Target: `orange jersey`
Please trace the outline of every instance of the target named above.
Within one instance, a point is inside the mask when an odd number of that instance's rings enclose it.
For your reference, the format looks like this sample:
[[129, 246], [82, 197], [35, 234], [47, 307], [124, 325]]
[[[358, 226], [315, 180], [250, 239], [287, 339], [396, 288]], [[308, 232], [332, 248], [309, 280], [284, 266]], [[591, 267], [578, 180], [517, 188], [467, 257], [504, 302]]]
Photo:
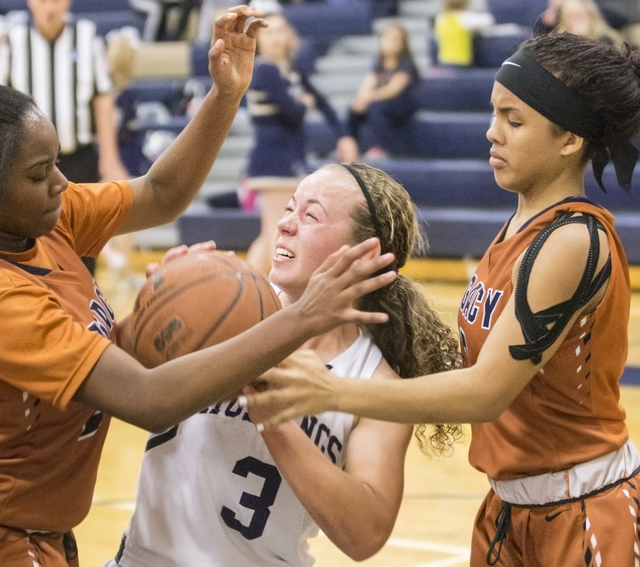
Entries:
[[71, 183], [63, 194], [62, 214], [55, 230], [36, 241], [35, 246], [26, 252], [14, 254], [3, 253], [0, 257], [0, 319], [3, 323], [0, 338], [0, 519], [0, 525], [19, 529], [64, 532], [81, 523], [90, 507], [100, 454], [108, 426], [108, 417], [71, 399], [115, 334], [115, 320], [113, 312], [80, 259], [80, 255], [96, 255], [130, 212], [133, 198], [130, 186], [123, 182], [79, 186]]
[[625, 365], [628, 347], [627, 330], [630, 305], [630, 288], [627, 262], [622, 246], [613, 228], [613, 215], [584, 198], [573, 198], [562, 202], [544, 211], [509, 239], [501, 241], [503, 230], [486, 252], [465, 292], [458, 317], [463, 355], [468, 366], [473, 365], [489, 333], [513, 292], [512, 275], [515, 263], [540, 231], [564, 213], [581, 212], [595, 216], [605, 227], [611, 254], [612, 270], [605, 297], [594, 312], [577, 320], [555, 354], [527, 385], [502, 415], [493, 422], [472, 425], [472, 438], [469, 457], [472, 465], [497, 481], [563, 470], [618, 449], [626, 442], [628, 435], [624, 422], [625, 413], [619, 402], [619, 380]]

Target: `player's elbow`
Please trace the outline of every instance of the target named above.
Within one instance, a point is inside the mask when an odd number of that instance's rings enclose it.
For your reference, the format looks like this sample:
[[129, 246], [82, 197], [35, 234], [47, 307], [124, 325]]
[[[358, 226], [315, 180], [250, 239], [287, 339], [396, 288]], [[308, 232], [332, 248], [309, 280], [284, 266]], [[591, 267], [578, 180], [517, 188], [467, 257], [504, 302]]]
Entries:
[[361, 542], [360, 544], [355, 545], [347, 550], [343, 550], [348, 557], [354, 561], [359, 562], [366, 560], [370, 558], [382, 549], [388, 538], [384, 538], [384, 539], [376, 541]]
[[161, 433], [172, 427], [177, 422], [167, 412], [163, 412], [160, 408], [157, 411], [147, 408], [135, 413], [135, 415], [123, 416], [120, 418], [122, 419], [130, 424], [145, 430], [153, 434]]
[[342, 551], [353, 561], [360, 562], [370, 558], [382, 549], [390, 536], [392, 527], [378, 526], [366, 532], [361, 531], [351, 534], [347, 541], [340, 546]]

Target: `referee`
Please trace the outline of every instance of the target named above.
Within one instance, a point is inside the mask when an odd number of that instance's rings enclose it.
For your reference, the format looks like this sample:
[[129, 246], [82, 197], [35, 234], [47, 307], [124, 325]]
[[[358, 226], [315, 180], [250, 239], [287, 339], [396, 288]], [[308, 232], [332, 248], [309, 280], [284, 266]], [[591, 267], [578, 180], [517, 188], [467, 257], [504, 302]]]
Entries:
[[[59, 170], [72, 182], [92, 182], [127, 179], [129, 175], [120, 160], [118, 151], [112, 85], [105, 56], [104, 41], [97, 35], [95, 24], [88, 20], [73, 20], [69, 12], [71, 0], [26, 0], [32, 17], [25, 13], [24, 17], [12, 16], [6, 30], [5, 40], [0, 43], [0, 84], [10, 86], [31, 95], [40, 109], [55, 125], [60, 143]], [[92, 273], [91, 258], [87, 264]]]

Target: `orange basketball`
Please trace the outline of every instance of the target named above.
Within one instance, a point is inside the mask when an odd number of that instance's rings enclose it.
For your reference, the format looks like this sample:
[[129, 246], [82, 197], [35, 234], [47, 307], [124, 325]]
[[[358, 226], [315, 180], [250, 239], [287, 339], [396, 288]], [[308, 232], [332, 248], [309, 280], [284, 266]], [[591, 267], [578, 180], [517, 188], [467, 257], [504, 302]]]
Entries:
[[280, 309], [280, 302], [269, 282], [262, 276], [253, 272], [242, 259], [216, 251], [187, 254], [170, 261], [148, 280], [139, 292], [134, 309], [134, 354], [142, 364], [149, 368], [192, 352], [214, 345], [241, 333]]

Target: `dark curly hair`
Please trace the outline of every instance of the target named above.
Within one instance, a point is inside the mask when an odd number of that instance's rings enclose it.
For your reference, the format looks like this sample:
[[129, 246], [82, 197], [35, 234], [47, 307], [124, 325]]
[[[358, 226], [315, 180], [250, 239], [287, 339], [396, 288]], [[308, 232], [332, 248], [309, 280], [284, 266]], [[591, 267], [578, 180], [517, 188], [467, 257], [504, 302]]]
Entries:
[[[364, 329], [378, 347], [393, 370], [402, 378], [410, 378], [444, 371], [461, 366], [457, 339], [451, 329], [441, 321], [420, 289], [409, 278], [399, 275], [393, 283], [362, 298], [358, 306], [361, 310], [384, 312], [390, 316], [386, 324], [369, 326]], [[415, 213], [414, 205], [405, 189], [382, 170], [359, 163], [354, 163], [350, 166], [356, 170], [370, 193], [379, 223], [382, 252], [394, 252], [395, 259], [390, 269], [399, 270], [409, 258], [412, 252], [426, 247]], [[421, 448], [425, 453], [430, 448], [436, 455], [449, 450], [454, 442], [462, 438], [463, 430], [459, 424], [439, 424], [428, 428], [434, 429], [428, 433], [426, 425], [417, 425], [415, 432]], [[366, 204], [362, 202], [353, 207], [350, 214], [353, 221], [352, 237], [354, 242], [361, 242], [376, 235], [373, 227], [371, 214]], [[323, 166], [343, 173], [345, 177], [353, 178], [348, 169], [336, 164]]]

